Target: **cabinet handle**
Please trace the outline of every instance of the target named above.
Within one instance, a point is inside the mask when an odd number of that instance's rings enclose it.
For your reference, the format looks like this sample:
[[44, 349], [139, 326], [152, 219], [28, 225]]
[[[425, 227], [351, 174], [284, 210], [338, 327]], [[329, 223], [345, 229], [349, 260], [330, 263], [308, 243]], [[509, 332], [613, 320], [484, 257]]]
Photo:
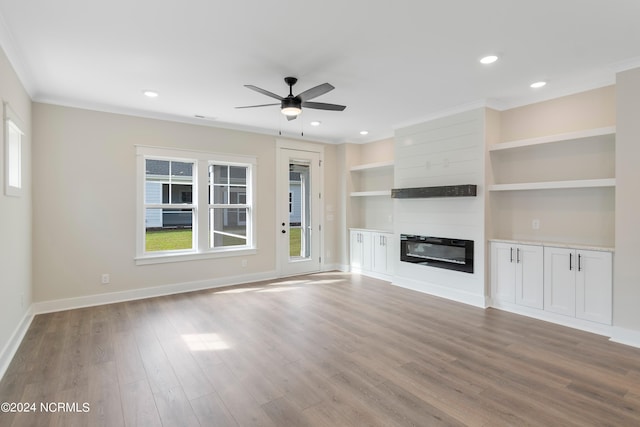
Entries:
[[510, 263], [513, 263], [513, 247], [511, 247], [510, 250]]
[[581, 254], [578, 254], [578, 271], [581, 271], [582, 270], [581, 265]]
[[569, 267], [570, 271], [573, 270], [572, 259], [572, 253], [570, 253], [570, 258]]
[[516, 251], [516, 262], [519, 263], [520, 263], [519, 250], [519, 248], [517, 248]]

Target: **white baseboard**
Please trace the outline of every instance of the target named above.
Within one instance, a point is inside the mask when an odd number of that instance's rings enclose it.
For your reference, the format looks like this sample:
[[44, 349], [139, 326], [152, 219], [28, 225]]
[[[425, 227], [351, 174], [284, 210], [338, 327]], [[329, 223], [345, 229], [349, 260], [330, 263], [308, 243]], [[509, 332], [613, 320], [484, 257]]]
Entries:
[[2, 379], [22, 341], [34, 317], [31, 308], [27, 310], [8, 341], [0, 353], [0, 380]]
[[260, 273], [189, 282], [116, 292], [39, 302], [32, 304], [32, 314], [40, 314], [86, 307], [122, 302], [141, 299], [175, 294], [255, 282], [274, 279], [278, 276], [275, 271]]
[[610, 337], [612, 332], [612, 326], [575, 318], [538, 309], [517, 305], [512, 303], [497, 301], [491, 302], [491, 307], [498, 309], [552, 323], [608, 337]]
[[440, 297], [478, 307], [485, 308], [488, 306], [486, 296], [474, 294], [460, 290], [420, 281], [403, 277], [394, 276], [392, 284], [393, 285]]
[[610, 341], [631, 346], [635, 347], [640, 348], [640, 331], [633, 330], [615, 326], [611, 328], [611, 332]]

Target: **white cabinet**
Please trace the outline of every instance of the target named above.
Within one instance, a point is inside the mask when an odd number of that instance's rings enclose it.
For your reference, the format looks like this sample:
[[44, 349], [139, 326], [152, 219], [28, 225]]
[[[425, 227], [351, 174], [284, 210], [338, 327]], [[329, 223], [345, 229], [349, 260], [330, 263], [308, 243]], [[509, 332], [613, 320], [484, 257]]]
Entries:
[[384, 279], [388, 279], [391, 275], [393, 271], [393, 264], [395, 247], [392, 233], [382, 232], [367, 230], [351, 230], [350, 235], [350, 261], [351, 271]]
[[358, 230], [352, 230], [350, 233], [350, 248], [351, 257], [350, 259], [351, 269], [357, 271], [366, 270], [370, 270], [372, 265], [371, 238], [371, 232]]
[[377, 273], [385, 275], [391, 275], [393, 272], [393, 263], [395, 247], [393, 243], [393, 235], [389, 233], [373, 232], [371, 234], [372, 238], [373, 256], [372, 270]]
[[562, 314], [600, 323], [611, 324], [612, 318], [612, 254], [608, 252], [556, 247], [544, 247], [545, 264], [544, 293], [544, 310], [552, 312]]
[[502, 301], [539, 309], [543, 308], [543, 246], [513, 244], [494, 241], [491, 245], [491, 276], [492, 298], [497, 301]]
[[544, 287], [544, 310], [551, 312], [571, 316], [575, 316], [575, 274], [574, 268], [575, 264], [575, 250], [567, 248], [546, 247], [544, 251], [545, 263], [546, 268], [545, 272]]

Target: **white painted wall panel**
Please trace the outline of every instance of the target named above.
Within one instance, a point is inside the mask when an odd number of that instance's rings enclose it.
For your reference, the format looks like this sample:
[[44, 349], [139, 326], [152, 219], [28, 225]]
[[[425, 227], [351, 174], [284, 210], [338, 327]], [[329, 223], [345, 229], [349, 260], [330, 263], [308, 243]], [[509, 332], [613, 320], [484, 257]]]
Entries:
[[475, 257], [473, 274], [397, 262], [394, 279], [395, 283], [426, 292], [469, 302], [483, 300], [485, 293], [484, 273], [485, 255], [484, 216], [484, 109], [477, 109], [406, 128], [396, 130], [394, 188], [472, 184], [478, 185], [478, 197], [419, 199], [395, 199], [394, 204], [394, 228], [397, 234], [416, 234], [473, 240]]

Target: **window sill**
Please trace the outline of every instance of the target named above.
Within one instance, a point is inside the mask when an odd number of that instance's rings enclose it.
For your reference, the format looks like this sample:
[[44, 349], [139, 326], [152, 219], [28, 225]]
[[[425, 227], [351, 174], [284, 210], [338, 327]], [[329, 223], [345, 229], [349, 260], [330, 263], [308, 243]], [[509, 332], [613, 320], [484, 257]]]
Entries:
[[254, 255], [258, 252], [256, 248], [245, 248], [241, 249], [229, 249], [222, 251], [216, 251], [197, 253], [175, 253], [169, 254], [165, 253], [156, 255], [145, 255], [136, 257], [135, 260], [136, 265], [146, 265], [178, 262], [193, 261], [207, 259], [223, 258], [250, 255]]

